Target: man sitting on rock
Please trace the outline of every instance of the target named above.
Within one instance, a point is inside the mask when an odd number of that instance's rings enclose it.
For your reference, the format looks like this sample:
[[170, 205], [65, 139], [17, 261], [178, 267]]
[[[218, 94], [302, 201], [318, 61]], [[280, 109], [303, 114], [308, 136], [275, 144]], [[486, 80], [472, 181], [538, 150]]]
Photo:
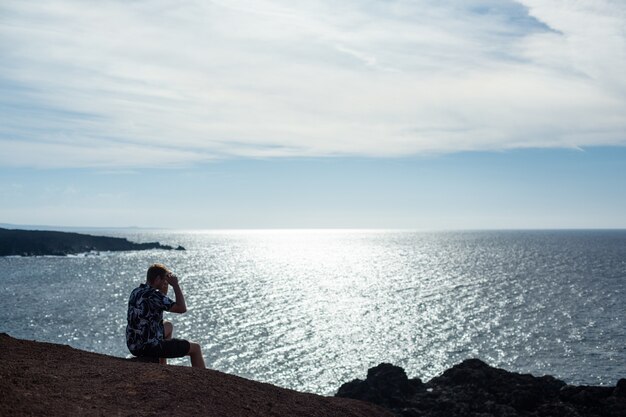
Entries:
[[[162, 264], [154, 264], [148, 268], [146, 282], [133, 290], [129, 298], [127, 319], [126, 338], [128, 348], [132, 354], [138, 357], [145, 357], [157, 359], [164, 365], [167, 358], [174, 358], [186, 356], [190, 356], [192, 367], [205, 368], [205, 364], [199, 344], [180, 339], [172, 338], [173, 326], [170, 322], [163, 322], [163, 311], [182, 314], [187, 310], [183, 294], [178, 282], [178, 278]], [[168, 284], [172, 286], [175, 295], [176, 301], [171, 300], [166, 294]]]

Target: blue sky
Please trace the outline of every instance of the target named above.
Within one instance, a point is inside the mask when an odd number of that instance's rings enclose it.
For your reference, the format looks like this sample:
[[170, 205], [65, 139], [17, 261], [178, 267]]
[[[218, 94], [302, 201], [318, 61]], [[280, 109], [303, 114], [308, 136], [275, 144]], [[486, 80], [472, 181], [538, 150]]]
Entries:
[[193, 1], [102, 1], [97, 4], [71, 0], [42, 1], [35, 7], [23, 1], [4, 0], [0, 6], [0, 130], [0, 223], [78, 226], [132, 226], [185, 228], [368, 227], [433, 229], [506, 228], [626, 227], [626, 146], [626, 3], [619, 1], [376, 1], [291, 1], [271, 0]]
[[457, 153], [432, 157], [387, 158], [288, 158], [256, 160], [235, 159], [182, 168], [159, 167], [132, 171], [105, 171], [90, 169], [2, 169], [3, 218], [12, 223], [75, 226], [137, 226], [183, 228], [404, 228], [424, 230], [457, 229], [542, 228], [602, 228], [625, 227], [626, 195], [623, 191], [626, 183], [626, 147], [582, 150], [520, 150], [504, 152]]

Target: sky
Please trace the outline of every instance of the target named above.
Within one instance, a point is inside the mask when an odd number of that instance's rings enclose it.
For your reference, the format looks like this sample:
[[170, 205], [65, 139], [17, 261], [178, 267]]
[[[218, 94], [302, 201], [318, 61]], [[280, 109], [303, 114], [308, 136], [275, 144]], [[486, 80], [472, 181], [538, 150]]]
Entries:
[[334, 2], [318, 0], [145, 1], [105, 0], [96, 3], [70, 0], [46, 0], [36, 3], [2, 0], [0, 10], [0, 223], [106, 227], [229, 228], [394, 228], [427, 229], [564, 228], [626, 228], [626, 46], [626, 3], [620, 0], [489, 1], [367, 0]]

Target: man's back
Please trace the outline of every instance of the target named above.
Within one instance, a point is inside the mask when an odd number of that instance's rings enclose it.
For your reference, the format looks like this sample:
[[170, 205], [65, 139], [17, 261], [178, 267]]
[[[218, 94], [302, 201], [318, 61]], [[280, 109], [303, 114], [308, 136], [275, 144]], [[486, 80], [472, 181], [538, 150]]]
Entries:
[[[173, 324], [169, 322], [163, 323], [163, 311], [181, 314], [185, 313], [187, 309], [185, 298], [179, 284], [178, 277], [174, 274], [163, 264], [153, 264], [148, 269], [146, 276], [146, 283], [142, 284], [131, 292], [128, 305], [126, 336], [128, 348], [135, 357], [142, 357], [157, 358], [161, 364], [166, 364], [168, 358], [177, 358], [185, 356], [190, 356], [192, 367], [205, 368], [204, 358], [199, 344], [183, 339], [173, 338]], [[171, 285], [177, 301], [168, 298], [161, 290], [167, 292], [168, 285]]]
[[129, 298], [127, 319], [126, 338], [128, 348], [132, 352], [139, 351], [147, 346], [153, 346], [159, 343], [164, 338], [163, 315], [163, 311], [170, 309], [175, 302], [166, 296], [159, 291], [146, 284], [142, 284], [132, 291]]

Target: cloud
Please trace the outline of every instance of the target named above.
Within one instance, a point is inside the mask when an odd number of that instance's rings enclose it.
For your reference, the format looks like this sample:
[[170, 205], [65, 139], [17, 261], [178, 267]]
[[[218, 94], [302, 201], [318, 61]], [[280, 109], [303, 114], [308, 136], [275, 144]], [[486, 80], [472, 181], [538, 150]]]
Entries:
[[0, 164], [4, 166], [132, 168], [160, 164], [186, 165], [225, 157], [348, 156], [402, 156], [414, 154], [537, 147], [577, 147], [626, 144], [626, 5], [617, 1], [443, 1], [348, 1], [344, 2], [267, 0], [173, 1], [129, 1], [107, 0], [94, 4], [71, 0], [47, 0], [34, 7], [26, 2], [6, 0], [0, 6]]

